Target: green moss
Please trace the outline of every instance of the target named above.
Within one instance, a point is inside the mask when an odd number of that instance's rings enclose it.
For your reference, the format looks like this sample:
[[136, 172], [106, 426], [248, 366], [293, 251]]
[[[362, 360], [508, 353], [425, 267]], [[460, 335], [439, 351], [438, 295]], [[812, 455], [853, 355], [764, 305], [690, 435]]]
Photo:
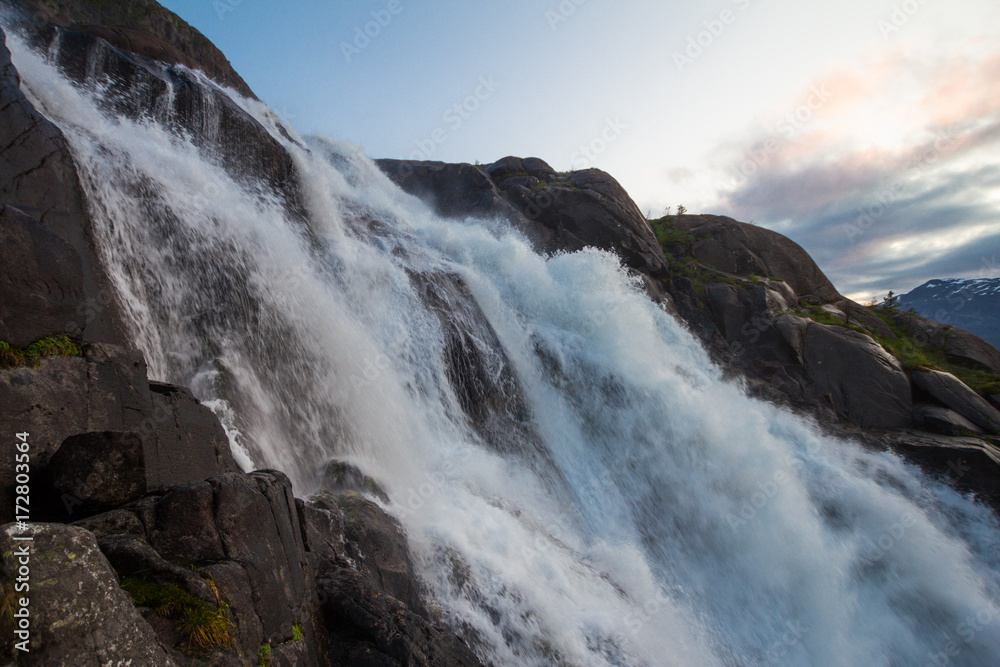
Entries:
[[301, 628], [299, 624], [294, 624], [292, 628], [292, 641], [298, 642], [303, 640], [303, 634]]
[[154, 582], [140, 575], [125, 577], [121, 582], [121, 586], [132, 598], [136, 605], [152, 608], [157, 614], [177, 623], [187, 639], [187, 648], [193, 648], [209, 651], [234, 644], [231, 622], [225, 612], [225, 604], [220, 601], [218, 608], [212, 608], [209, 604], [174, 585]]
[[14, 346], [0, 340], [0, 368], [6, 368], [20, 366], [37, 366], [42, 358], [50, 356], [82, 356], [82, 349], [68, 337], [64, 335], [42, 338], [25, 347]]

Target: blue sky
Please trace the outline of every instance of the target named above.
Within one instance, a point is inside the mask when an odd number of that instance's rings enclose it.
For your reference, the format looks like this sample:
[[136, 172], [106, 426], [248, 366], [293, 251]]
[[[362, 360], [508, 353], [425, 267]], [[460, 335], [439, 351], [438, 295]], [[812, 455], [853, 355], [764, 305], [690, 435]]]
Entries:
[[723, 0], [697, 3], [599, 0], [358, 1], [169, 0], [164, 3], [221, 47], [256, 94], [305, 134], [316, 132], [352, 141], [374, 157], [408, 157], [486, 163], [507, 155], [542, 157], [558, 170], [596, 166], [613, 174], [651, 217], [683, 203], [690, 212], [720, 213], [780, 231], [805, 246], [842, 292], [861, 300], [890, 290], [904, 292], [931, 278], [1000, 276], [1000, 4], [993, 0], [937, 0], [809, 2], [782, 0]]

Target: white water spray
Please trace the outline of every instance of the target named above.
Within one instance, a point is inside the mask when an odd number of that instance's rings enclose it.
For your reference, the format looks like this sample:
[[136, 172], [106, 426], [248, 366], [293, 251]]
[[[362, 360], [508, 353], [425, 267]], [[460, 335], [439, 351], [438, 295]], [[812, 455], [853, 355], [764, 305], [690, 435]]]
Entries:
[[[392, 184], [367, 157], [342, 142], [288, 133], [263, 105], [228, 94], [271, 133], [294, 160], [304, 215], [296, 215], [267, 183], [234, 178], [211, 152], [163, 124], [167, 104], [156, 119], [132, 120], [102, 112], [99, 93], [72, 86], [46, 61], [11, 36], [9, 43], [29, 97], [63, 130], [72, 144], [93, 214], [98, 250], [122, 303], [132, 339], [145, 353], [152, 377], [188, 385], [221, 416], [244, 463], [286, 470], [301, 496], [316, 490], [323, 464], [332, 457], [351, 460], [381, 482], [393, 500], [384, 507], [402, 521], [434, 609], [494, 665], [951, 665], [994, 666], [1000, 657], [1000, 534], [994, 515], [890, 456], [823, 436], [804, 420], [745, 396], [738, 386], [725, 382], [691, 334], [648, 300], [611, 255], [591, 250], [545, 258], [500, 222], [441, 220]], [[469, 419], [449, 374], [449, 331], [427, 293], [470, 295], [476, 305], [460, 323], [488, 368], [513, 373], [523, 411], [501, 446]]]

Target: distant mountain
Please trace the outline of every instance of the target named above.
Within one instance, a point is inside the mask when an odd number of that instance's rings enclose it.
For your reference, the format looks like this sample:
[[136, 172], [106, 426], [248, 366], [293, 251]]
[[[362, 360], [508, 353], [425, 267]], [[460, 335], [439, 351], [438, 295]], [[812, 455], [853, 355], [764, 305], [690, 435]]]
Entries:
[[916, 288], [907, 294], [900, 296], [899, 306], [903, 309], [913, 308], [920, 315], [944, 324], [950, 324], [976, 334], [994, 346], [1000, 348], [1000, 278], [970, 280], [954, 279], [940, 279], [932, 280]]

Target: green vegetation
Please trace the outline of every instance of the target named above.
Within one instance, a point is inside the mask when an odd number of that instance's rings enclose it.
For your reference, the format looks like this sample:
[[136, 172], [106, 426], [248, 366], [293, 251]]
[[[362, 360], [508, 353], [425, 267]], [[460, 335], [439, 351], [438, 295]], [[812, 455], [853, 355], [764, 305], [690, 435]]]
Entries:
[[664, 247], [664, 251], [667, 252], [666, 246], [669, 244], [691, 244], [696, 240], [694, 236], [678, 228], [674, 221], [674, 216], [668, 216], [655, 220], [649, 221], [659, 243]]
[[667, 215], [659, 219], [648, 221], [657, 239], [668, 258], [668, 271], [672, 279], [687, 278], [691, 280], [697, 293], [702, 295], [709, 284], [726, 283], [739, 286], [745, 282], [737, 278], [705, 266], [693, 258], [693, 245], [699, 238], [679, 228], [675, 221], [676, 216]]
[[896, 356], [907, 370], [940, 370], [953, 374], [974, 390], [981, 394], [994, 394], [1000, 392], [1000, 375], [981, 368], [972, 368], [949, 360], [945, 352], [946, 341], [937, 347], [923, 342], [914, 336], [910, 326], [904, 321], [905, 315], [901, 317], [898, 312], [885, 308], [874, 308], [873, 310], [889, 327], [897, 337], [897, 341], [877, 336], [880, 343]]
[[49, 356], [82, 356], [82, 351], [78, 345], [65, 335], [42, 338], [23, 348], [0, 341], [0, 368], [7, 368], [21, 366], [37, 366], [41, 358]]
[[292, 641], [298, 642], [303, 640], [303, 634], [301, 628], [299, 624], [294, 624], [292, 628]]
[[[217, 607], [213, 609], [209, 604], [174, 585], [154, 582], [140, 575], [135, 575], [122, 579], [121, 586], [132, 598], [136, 605], [152, 608], [157, 614], [178, 624], [187, 639], [187, 647], [210, 651], [221, 647], [234, 645], [233, 626], [225, 611], [227, 606], [220, 599]], [[210, 579], [210, 583], [218, 598], [218, 593]]]
[[[979, 394], [984, 395], [1000, 393], [1000, 376], [987, 370], [971, 367], [949, 360], [945, 352], [946, 342], [934, 345], [920, 339], [905, 321], [905, 315], [894, 308], [886, 306], [879, 306], [869, 309], [875, 314], [890, 328], [896, 338], [878, 334], [854, 323], [849, 323], [818, 306], [802, 302], [796, 314], [822, 324], [844, 327], [870, 336], [892, 354], [908, 372], [935, 370], [951, 373]], [[888, 303], [888, 298], [882, 302]]]
[[270, 659], [271, 647], [270, 643], [265, 643], [260, 646], [258, 653], [259, 660], [258, 667], [268, 667], [270, 664]]

